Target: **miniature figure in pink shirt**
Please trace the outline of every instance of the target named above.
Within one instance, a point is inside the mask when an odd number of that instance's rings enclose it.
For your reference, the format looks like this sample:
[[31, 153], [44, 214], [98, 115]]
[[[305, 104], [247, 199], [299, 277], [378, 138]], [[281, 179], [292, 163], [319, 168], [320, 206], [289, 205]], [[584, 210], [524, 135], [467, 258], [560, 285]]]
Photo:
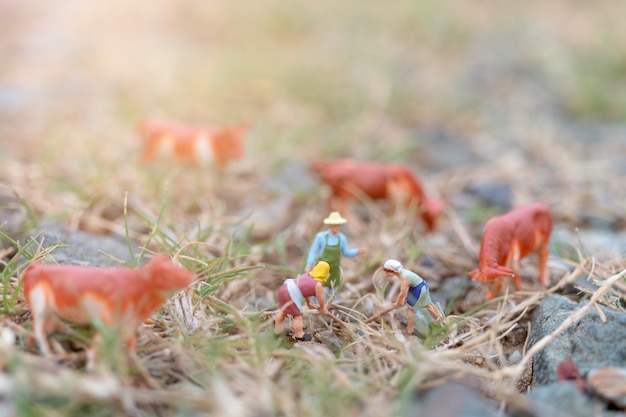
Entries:
[[283, 323], [288, 314], [294, 318], [294, 336], [297, 341], [311, 341], [311, 335], [303, 332], [302, 305], [305, 300], [309, 308], [316, 308], [309, 298], [315, 296], [319, 303], [318, 311], [323, 314], [328, 314], [325, 304], [323, 285], [329, 275], [330, 267], [328, 263], [320, 260], [310, 272], [303, 274], [296, 278], [286, 280], [278, 291], [278, 303], [280, 311], [276, 316], [274, 320], [275, 326], [274, 333], [279, 335], [282, 331]]

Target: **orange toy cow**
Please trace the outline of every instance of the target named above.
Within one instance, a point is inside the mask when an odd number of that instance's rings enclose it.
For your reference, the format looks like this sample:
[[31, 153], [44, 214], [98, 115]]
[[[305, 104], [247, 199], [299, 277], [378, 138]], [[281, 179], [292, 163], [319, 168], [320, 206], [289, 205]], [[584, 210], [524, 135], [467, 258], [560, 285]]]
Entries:
[[347, 204], [349, 200], [358, 198], [361, 193], [372, 199], [385, 199], [389, 202], [391, 211], [397, 206], [408, 207], [412, 204], [416, 205], [428, 231], [434, 231], [438, 220], [446, 204], [439, 199], [431, 198], [426, 195], [422, 186], [408, 168], [399, 164], [389, 164], [370, 162], [360, 162], [350, 159], [340, 159], [336, 160], [320, 160], [312, 162], [309, 169], [329, 186], [331, 191], [328, 201], [329, 209], [347, 213]]
[[492, 299], [502, 290], [502, 277], [513, 277], [516, 290], [521, 290], [521, 278], [519, 273], [520, 259], [534, 251], [538, 251], [538, 267], [541, 285], [546, 285], [548, 281], [547, 261], [549, 254], [548, 245], [552, 228], [552, 219], [550, 210], [546, 205], [540, 202], [535, 202], [517, 208], [503, 215], [494, 217], [486, 223], [481, 241], [479, 257], [479, 268], [469, 272], [469, 276], [476, 281], [487, 282], [488, 286], [487, 298]]
[[[49, 265], [31, 264], [23, 274], [23, 290], [25, 298], [32, 311], [33, 333], [40, 350], [46, 357], [51, 353], [46, 335], [55, 328], [63, 327], [57, 317], [79, 324], [89, 324], [99, 320], [104, 326], [118, 330], [127, 347], [129, 354], [134, 355], [136, 341], [135, 334], [136, 328], [154, 311], [162, 305], [173, 292], [186, 288], [191, 282], [194, 274], [190, 271], [174, 265], [166, 255], [153, 258], [147, 265], [137, 269], [120, 267], [110, 268], [99, 268], [74, 265]], [[93, 346], [88, 352], [88, 366], [94, 363], [97, 349]], [[94, 339], [100, 339], [98, 334]]]
[[248, 125], [242, 125], [230, 127], [195, 127], [176, 123], [152, 120], [147, 120], [139, 124], [139, 129], [143, 142], [142, 161], [146, 163], [152, 162], [158, 159], [165, 160], [170, 160], [204, 166], [214, 163], [219, 170], [224, 170], [231, 160], [241, 159], [244, 155], [244, 136], [248, 129]]

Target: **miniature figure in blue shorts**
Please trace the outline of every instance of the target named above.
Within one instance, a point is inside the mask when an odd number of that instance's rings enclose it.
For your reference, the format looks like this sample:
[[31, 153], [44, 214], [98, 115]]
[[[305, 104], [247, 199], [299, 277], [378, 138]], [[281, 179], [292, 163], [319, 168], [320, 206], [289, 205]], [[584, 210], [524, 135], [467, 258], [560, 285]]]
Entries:
[[406, 303], [412, 311], [407, 318], [407, 333], [413, 333], [415, 320], [415, 310], [425, 308], [435, 320], [437, 324], [442, 318], [439, 312], [432, 302], [426, 281], [417, 274], [407, 269], [406, 270], [398, 260], [390, 259], [384, 263], [383, 270], [388, 276], [395, 276], [401, 279], [400, 293], [395, 304], [399, 308]]

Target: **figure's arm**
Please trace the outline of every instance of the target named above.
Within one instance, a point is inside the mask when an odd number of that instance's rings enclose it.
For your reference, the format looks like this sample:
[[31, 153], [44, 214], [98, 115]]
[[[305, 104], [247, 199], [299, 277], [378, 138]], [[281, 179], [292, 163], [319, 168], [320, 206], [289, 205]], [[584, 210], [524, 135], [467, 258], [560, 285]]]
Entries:
[[314, 304], [312, 303], [311, 298], [312, 297], [305, 297], [305, 300], [308, 308], [313, 309], [315, 309], [316, 308]]
[[316, 260], [322, 252], [324, 247], [324, 240], [322, 235], [318, 233], [315, 238], [313, 244], [312, 244], [308, 254], [306, 264], [306, 268], [310, 270], [313, 267]]
[[400, 289], [400, 292], [397, 300], [395, 304], [398, 308], [399, 307], [403, 306], [406, 302], [407, 296], [408, 295], [409, 283], [407, 279], [406, 278], [402, 278]]
[[315, 289], [316, 297], [319, 303], [319, 307], [318, 309], [322, 314], [326, 314], [329, 312], [328, 311], [325, 306], [325, 298], [324, 289], [322, 284], [318, 282], [316, 285]]
[[340, 245], [340, 249], [343, 256], [349, 257], [353, 257], [359, 254], [363, 253], [363, 250], [358, 248], [349, 248], [348, 245], [347, 238], [342, 234], [339, 235]]

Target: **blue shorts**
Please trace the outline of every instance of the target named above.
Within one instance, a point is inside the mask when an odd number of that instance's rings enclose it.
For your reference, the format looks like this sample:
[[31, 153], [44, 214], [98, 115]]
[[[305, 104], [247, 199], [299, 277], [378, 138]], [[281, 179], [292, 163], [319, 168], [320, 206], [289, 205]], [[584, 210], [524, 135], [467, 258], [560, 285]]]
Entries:
[[420, 284], [414, 287], [410, 287], [408, 291], [407, 298], [407, 304], [411, 307], [415, 306], [415, 304], [419, 301], [420, 297], [422, 294], [422, 290], [424, 289], [428, 290], [427, 286], [426, 281], [422, 281]]

